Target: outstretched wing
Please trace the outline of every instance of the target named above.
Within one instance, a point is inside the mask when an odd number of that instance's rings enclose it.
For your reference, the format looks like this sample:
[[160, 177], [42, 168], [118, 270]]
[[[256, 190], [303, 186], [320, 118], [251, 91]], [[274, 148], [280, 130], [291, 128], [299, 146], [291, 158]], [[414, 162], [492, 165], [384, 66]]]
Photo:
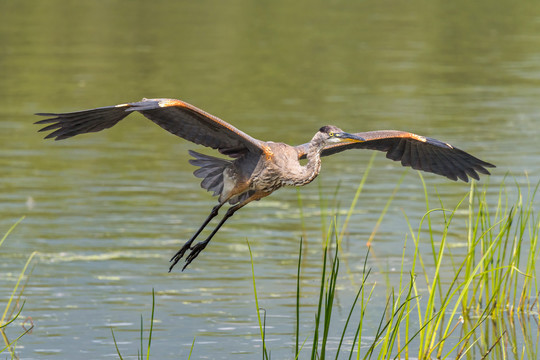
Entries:
[[[355, 135], [364, 138], [366, 142], [350, 143], [339, 143], [327, 145], [322, 152], [321, 156], [327, 156], [350, 149], [368, 149], [386, 152], [386, 157], [395, 161], [401, 161], [402, 166], [409, 166], [415, 169], [433, 173], [444, 176], [452, 180], [460, 179], [467, 182], [469, 177], [479, 180], [479, 173], [490, 175], [486, 167], [496, 167], [491, 164], [483, 161], [451, 145], [432, 138], [425, 137], [408, 132], [392, 130], [383, 130], [357, 133]], [[309, 144], [304, 144], [296, 147], [300, 159], [305, 158]]]
[[261, 141], [254, 138], [241, 131], [224, 121], [194, 106], [182, 101], [173, 99], [143, 99], [142, 101], [68, 113], [39, 113], [35, 115], [52, 117], [44, 120], [37, 121], [36, 124], [51, 124], [38, 131], [53, 131], [44, 138], [64, 139], [80, 134], [100, 131], [113, 126], [133, 111], [137, 111], [164, 129], [175, 135], [198, 144], [216, 149], [227, 156], [238, 157], [247, 151], [256, 152], [261, 152]]

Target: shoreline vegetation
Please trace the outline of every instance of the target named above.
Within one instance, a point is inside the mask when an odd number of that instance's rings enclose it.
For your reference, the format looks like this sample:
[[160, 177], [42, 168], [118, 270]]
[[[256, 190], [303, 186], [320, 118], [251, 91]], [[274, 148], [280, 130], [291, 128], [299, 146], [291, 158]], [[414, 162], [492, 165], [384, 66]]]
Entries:
[[[540, 215], [533, 205], [540, 183], [523, 189], [516, 183], [512, 188], [503, 182], [498, 188], [498, 195], [494, 204], [488, 202], [486, 186], [479, 188], [473, 180], [470, 190], [453, 209], [446, 208], [439, 198], [439, 206], [432, 209], [424, 182], [426, 210], [418, 224], [413, 224], [403, 212], [410, 231], [405, 237], [398, 281], [391, 280], [381, 271], [378, 275], [387, 277], [386, 281], [379, 282], [371, 280], [377, 271], [370, 263], [370, 249], [379, 225], [401, 183], [401, 178], [382, 212], [368, 243], [362, 273], [353, 275], [341, 248], [342, 242], [347, 233], [347, 226], [369, 171], [368, 167], [346, 216], [333, 216], [321, 205], [321, 217], [331, 220], [321, 222], [326, 227], [321, 238], [323, 255], [320, 266], [320, 284], [313, 325], [308, 332], [300, 327], [302, 302], [302, 239], [299, 246], [297, 275], [295, 332], [292, 337], [291, 359], [307, 358], [314, 359], [336, 358], [361, 359], [532, 359], [538, 357], [539, 313], [537, 274], [538, 240], [540, 229]], [[26, 283], [21, 286], [22, 281], [31, 277], [26, 271], [36, 252], [28, 257], [4, 309], [0, 324], [4, 345], [0, 353], [7, 351], [17, 360], [16, 346], [33, 327], [31, 318], [23, 316], [24, 301], [21, 301]], [[273, 312], [257, 295], [256, 264], [250, 251], [255, 312], [258, 317], [262, 359], [272, 359], [271, 346], [267, 343], [266, 314]], [[464, 253], [456, 254], [448, 238], [458, 217], [460, 222], [466, 212], [466, 232], [462, 234]], [[146, 355], [143, 350], [144, 329], [142, 315], [139, 358], [150, 358], [154, 311], [160, 309], [153, 292]], [[357, 293], [349, 308], [341, 308], [337, 297], [339, 290], [352, 285]], [[194, 338], [187, 358], [205, 351]], [[6, 335], [6, 329], [23, 325], [13, 340]], [[6, 232], [0, 242], [1, 246], [22, 218]], [[117, 354], [122, 359], [113, 328], [111, 330]], [[378, 319], [376, 327], [368, 327], [374, 318]], [[302, 229], [305, 221], [300, 210]], [[300, 209], [303, 202], [298, 194]], [[427, 243], [432, 251], [425, 251]], [[382, 308], [381, 312], [374, 316], [375, 311]]]
[[[12, 359], [19, 359], [15, 351], [18, 341], [27, 334], [31, 333], [34, 325], [31, 317], [27, 317], [20, 322], [21, 329], [13, 340], [9, 338], [6, 329], [10, 326], [15, 327], [14, 323], [20, 318], [24, 307], [25, 301], [21, 301], [27, 284], [30, 278], [31, 274], [27, 275], [25, 281], [21, 287], [21, 283], [25, 277], [26, 271], [32, 260], [37, 253], [36, 250], [29, 255], [23, 268], [19, 274], [10, 296], [5, 304], [3, 313], [0, 319], [0, 334], [2, 338], [3, 344], [0, 348], [0, 354], [8, 350]], [[23, 216], [11, 226], [0, 240], [0, 247], [17, 226], [25, 218]]]
[[[366, 266], [373, 234], [370, 239], [357, 293], [346, 318], [337, 320], [344, 328], [338, 335], [329, 333], [338, 286], [340, 265], [339, 253], [348, 222], [363, 183], [361, 183], [342, 227], [337, 226], [338, 219], [334, 216], [323, 244], [324, 256], [321, 266], [320, 292], [312, 334], [300, 334], [299, 323], [302, 241], [299, 250], [294, 359], [305, 358], [305, 352], [311, 352], [311, 359], [337, 358], [360, 359], [509, 359], [538, 358], [539, 309], [536, 267], [540, 217], [533, 205], [540, 183], [532, 187], [528, 185], [525, 193], [516, 183], [514, 195], [503, 182], [499, 187], [497, 203], [494, 207], [488, 204], [486, 187], [479, 189], [474, 181], [471, 185], [471, 189], [453, 209], [448, 209], [441, 203], [439, 208], [430, 208], [426, 187], [422, 178], [426, 199], [426, 211], [415, 231], [408, 219], [410, 237], [414, 247], [412, 265], [406, 271], [406, 250], [410, 243], [404, 242], [399, 281], [398, 285], [378, 284], [370, 279], [373, 269]], [[448, 237], [455, 215], [465, 208], [467, 213], [466, 254], [461, 257], [452, 254]], [[375, 288], [386, 287], [386, 302], [376, 329], [364, 326], [366, 313], [374, 314], [371, 310]], [[265, 331], [261, 328], [263, 359], [271, 359], [270, 352], [265, 343]], [[432, 252], [424, 254], [419, 250], [421, 243], [428, 241]], [[330, 338], [340, 340], [337, 348], [330, 349], [326, 346]], [[392, 194], [375, 227], [375, 233], [392, 199]], [[449, 274], [446, 266], [442, 277], [443, 265], [450, 263], [453, 272]], [[254, 290], [256, 277], [252, 271]], [[433, 263], [428, 270], [425, 264]], [[254, 294], [258, 309], [256, 289]], [[344, 343], [350, 344], [345, 350]]]

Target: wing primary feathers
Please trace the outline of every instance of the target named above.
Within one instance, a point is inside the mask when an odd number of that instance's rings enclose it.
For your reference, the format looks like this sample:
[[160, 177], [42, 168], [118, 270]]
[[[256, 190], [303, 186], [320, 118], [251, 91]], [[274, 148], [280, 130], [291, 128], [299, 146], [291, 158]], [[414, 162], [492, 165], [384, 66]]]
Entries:
[[446, 154], [438, 149], [437, 154], [437, 158], [438, 156], [442, 169], [443, 167], [443, 171], [442, 175], [454, 181], [458, 181], [458, 176], [453, 169], [453, 165], [452, 165], [450, 160]]
[[53, 130], [61, 127], [62, 126], [61, 123], [54, 123], [38, 130], [38, 132], [41, 132]]
[[463, 154], [458, 154], [461, 156], [456, 157], [456, 162], [459, 162], [460, 165], [464, 171], [467, 175], [474, 179], [479, 180], [479, 176], [475, 170], [475, 158], [466, 156]]
[[417, 148], [419, 155], [421, 168], [423, 171], [435, 173], [434, 168], [434, 164], [431, 158], [431, 151], [430, 147], [419, 147]]
[[80, 134], [91, 132], [96, 132], [113, 126], [130, 113], [125, 111], [128, 104], [117, 106], [110, 106], [98, 108], [67, 113], [38, 113], [35, 115], [44, 116], [50, 116], [51, 118], [36, 121], [35, 124], [51, 124], [39, 130], [42, 131], [56, 130], [46, 136], [45, 139], [52, 138], [59, 140], [71, 137]]
[[433, 162], [437, 164], [437, 167], [438, 171], [434, 173], [443, 176], [455, 181], [457, 180], [457, 176], [453, 175], [453, 174], [447, 163], [447, 161], [446, 157], [442, 151], [437, 147], [431, 147], [430, 150], [432, 154], [433, 160]]

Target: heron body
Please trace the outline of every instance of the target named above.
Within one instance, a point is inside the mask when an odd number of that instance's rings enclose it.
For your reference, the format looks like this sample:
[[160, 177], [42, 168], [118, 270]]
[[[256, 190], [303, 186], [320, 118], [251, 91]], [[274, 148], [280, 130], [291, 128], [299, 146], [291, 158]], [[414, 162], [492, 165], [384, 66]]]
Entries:
[[[35, 124], [49, 124], [39, 131], [52, 131], [46, 138], [64, 139], [80, 134], [100, 131], [113, 126], [132, 112], [137, 111], [164, 129], [189, 141], [215, 149], [229, 158], [220, 158], [189, 151], [192, 158], [189, 162], [199, 168], [193, 172], [195, 176], [202, 179], [200, 186], [218, 196], [218, 203], [195, 233], [171, 259], [170, 271], [189, 250], [183, 269], [187, 267], [207, 245], [224, 223], [238, 210], [252, 201], [262, 199], [283, 186], [303, 186], [314, 180], [321, 170], [321, 156], [326, 156], [350, 149], [369, 149], [383, 151], [390, 160], [401, 161], [402, 165], [448, 177], [453, 180], [459, 179], [467, 182], [469, 178], [479, 179], [478, 173], [490, 175], [486, 168], [494, 166], [448, 144], [438, 140], [402, 131], [392, 130], [371, 131], [351, 134], [331, 125], [324, 126], [317, 131], [310, 142], [296, 146], [275, 142], [255, 139], [222, 120], [194, 106], [180, 100], [170, 99], [143, 99], [142, 101], [67, 113], [38, 113], [50, 117]], [[193, 245], [194, 241], [211, 220], [218, 215], [219, 208], [227, 202], [231, 205], [221, 220], [205, 240]], [[301, 165], [300, 159], [307, 159], [307, 164]]]

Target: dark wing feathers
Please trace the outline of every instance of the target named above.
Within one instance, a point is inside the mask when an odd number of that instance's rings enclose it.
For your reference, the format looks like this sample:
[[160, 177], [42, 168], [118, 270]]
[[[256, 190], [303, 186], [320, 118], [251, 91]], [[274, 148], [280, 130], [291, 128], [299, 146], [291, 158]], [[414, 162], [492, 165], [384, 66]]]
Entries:
[[36, 115], [53, 117], [35, 122], [35, 124], [51, 124], [38, 131], [46, 131], [55, 130], [44, 138], [55, 138], [55, 140], [62, 140], [79, 134], [100, 131], [113, 126], [129, 114], [125, 111], [127, 104], [124, 105], [110, 106], [68, 113], [37, 113]]
[[[496, 167], [491, 164], [483, 161], [459, 149], [438, 140], [402, 131], [388, 130], [376, 131], [358, 133], [354, 135], [364, 138], [366, 142], [352, 143], [339, 143], [326, 146], [321, 155], [326, 156], [341, 152], [350, 149], [368, 149], [386, 152], [386, 157], [395, 161], [400, 161], [403, 166], [409, 166], [416, 169], [441, 175], [453, 180], [460, 179], [468, 183], [469, 177], [479, 180], [479, 173], [488, 175], [490, 174], [486, 167]], [[309, 144], [304, 144], [296, 147], [300, 159], [306, 156]]]
[[219, 150], [223, 154], [233, 157], [237, 157], [248, 151], [261, 152], [260, 141], [248, 135], [222, 120], [180, 100], [168, 99], [143, 99], [142, 101], [75, 112], [58, 114], [52, 113], [40, 113], [36, 115], [51, 116], [53, 117], [36, 122], [36, 124], [51, 124], [39, 130], [44, 131], [56, 130], [46, 136], [46, 138], [64, 139], [80, 134], [100, 131], [113, 126], [133, 111], [137, 111], [167, 131], [192, 142]]

